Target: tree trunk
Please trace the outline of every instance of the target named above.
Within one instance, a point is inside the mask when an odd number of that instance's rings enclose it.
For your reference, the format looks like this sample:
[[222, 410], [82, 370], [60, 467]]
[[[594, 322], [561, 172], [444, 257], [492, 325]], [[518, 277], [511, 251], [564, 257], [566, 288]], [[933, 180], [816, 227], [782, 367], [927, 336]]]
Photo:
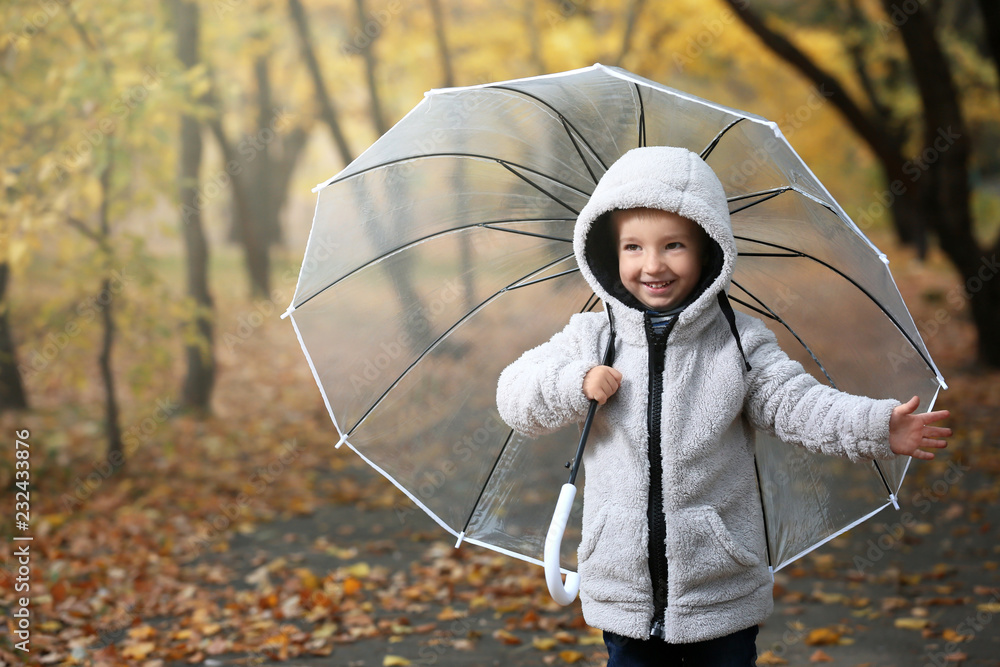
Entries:
[[[105, 391], [105, 413], [109, 460], [114, 460], [119, 457], [124, 462], [121, 428], [119, 422], [119, 414], [112, 365], [112, 354], [116, 330], [113, 317], [114, 299], [104, 299], [108, 302], [101, 311], [102, 319], [102, 345], [99, 357], [99, 368]], [[113, 171], [115, 146], [113, 137], [109, 137], [107, 165], [103, 168], [100, 178], [101, 191], [100, 214], [100, 235], [105, 255], [105, 270], [110, 272], [110, 249], [108, 245], [110, 234], [109, 208], [111, 179]], [[110, 278], [106, 276], [102, 281], [99, 296], [112, 294]]]
[[[209, 249], [203, 229], [201, 210], [197, 204], [199, 176], [202, 156], [202, 140], [199, 120], [189, 115], [183, 115], [181, 119], [181, 148], [179, 170], [179, 194], [184, 214], [181, 223], [186, 253], [187, 292], [196, 305], [194, 324], [197, 334], [197, 341], [186, 345], [187, 370], [182, 389], [182, 406], [208, 414], [215, 377], [215, 364], [213, 342], [213, 304], [208, 285], [208, 269]], [[190, 69], [198, 64], [199, 10], [196, 3], [183, 0], [175, 0], [174, 7], [177, 35], [177, 55], [184, 67]]]
[[0, 265], [0, 411], [26, 409], [28, 405], [19, 368], [16, 361], [16, 350], [13, 342], [8, 318], [9, 304], [6, 295], [9, 278], [9, 265], [3, 261]]

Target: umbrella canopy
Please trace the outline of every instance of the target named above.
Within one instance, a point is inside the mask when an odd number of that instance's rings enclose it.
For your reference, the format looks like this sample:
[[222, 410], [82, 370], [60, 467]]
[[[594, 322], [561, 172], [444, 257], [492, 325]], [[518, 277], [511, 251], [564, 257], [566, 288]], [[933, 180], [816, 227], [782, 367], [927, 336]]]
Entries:
[[[739, 254], [730, 295], [735, 306], [767, 321], [786, 351], [822, 381], [851, 393], [904, 400], [917, 394], [928, 411], [944, 384], [892, 279], [886, 258], [854, 224], [788, 144], [775, 123], [676, 91], [617, 68], [596, 65], [575, 71], [471, 87], [433, 90], [403, 119], [339, 174], [320, 185], [315, 216], [293, 300], [287, 311], [340, 437], [337, 446], [346, 443], [455, 537], [541, 564], [547, 526], [579, 434], [572, 428], [534, 441], [512, 432], [499, 418], [495, 404], [496, 379], [506, 365], [562, 328], [571, 314], [601, 307], [576, 267], [572, 246], [573, 223], [603, 172], [627, 150], [642, 145], [681, 146], [701, 154], [718, 175], [728, 195]], [[810, 453], [765, 436], [757, 437], [757, 468], [771, 565], [775, 570], [895, 502], [909, 458], [862, 465]], [[573, 511], [563, 549], [564, 571], [574, 569], [580, 512]]]

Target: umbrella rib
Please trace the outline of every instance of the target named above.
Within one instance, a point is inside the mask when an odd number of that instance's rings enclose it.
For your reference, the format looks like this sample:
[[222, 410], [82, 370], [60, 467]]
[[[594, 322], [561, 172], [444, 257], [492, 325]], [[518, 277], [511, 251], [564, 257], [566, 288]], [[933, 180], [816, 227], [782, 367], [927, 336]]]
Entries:
[[596, 294], [592, 292], [588, 298], [580, 312], [588, 312], [595, 308], [598, 302], [600, 301]]
[[559, 117], [566, 132], [579, 156], [595, 185], [598, 183], [598, 179], [595, 175], [579, 146], [572, 132], [569, 127], [566, 119], [561, 114]]
[[463, 535], [468, 530], [476, 509], [486, 490], [502, 457], [505, 450], [513, 438], [514, 431], [512, 428], [506, 438], [503, 445], [497, 455], [494, 461], [489, 474], [484, 482], [476, 499], [472, 506], [469, 514], [462, 530]]
[[[779, 195], [793, 189], [790, 187], [775, 189], [775, 190], [757, 200], [742, 206], [734, 210], [730, 211], [730, 216], [731, 216], [739, 212], [767, 201]], [[762, 195], [766, 193], [758, 193]]]
[[[391, 255], [413, 246], [421, 244], [427, 241], [450, 233], [462, 231], [477, 227], [481, 227], [497, 231], [503, 231], [511, 233], [518, 233], [513, 230], [490, 226], [494, 224], [508, 224], [556, 221], [572, 222], [576, 218], [556, 218], [548, 217], [544, 218], [512, 220], [499, 220], [483, 223], [471, 223], [425, 235], [407, 243], [388, 250], [347, 273], [294, 306], [294, 309], [298, 309], [317, 296], [361, 270], [373, 265]], [[540, 237], [558, 241], [565, 241], [564, 239], [520, 232], [521, 234]]]
[[351, 436], [354, 432], [383, 400], [394, 387], [439, 343], [460, 325], [478, 312], [496, 297], [510, 289], [519, 282], [532, 275], [540, 273], [555, 265], [572, 257], [572, 252], [554, 260], [538, 268], [510, 283], [485, 299], [449, 327], [432, 342], [383, 392], [348, 431], [345, 436]]
[[732, 202], [750, 198], [757, 197], [772, 193], [780, 193], [792, 189], [794, 189], [793, 186], [781, 186], [760, 191], [727, 197], [727, 202], [731, 203]]
[[771, 546], [767, 518], [767, 509], [765, 505], [758, 459], [755, 452], [754, 459], [754, 465], [757, 481], [758, 491], [761, 503], [762, 517], [764, 525], [764, 532], [769, 568], [773, 567], [771, 552]]
[[633, 83], [639, 101], [640, 113], [638, 122], [639, 126], [638, 147], [646, 147], [646, 135], [645, 116], [644, 103], [638, 83]]
[[553, 194], [549, 192], [520, 173], [513, 168], [504, 160], [497, 158], [496, 161], [513, 174], [531, 186], [568, 210], [577, 215], [580, 213]]
[[782, 245], [741, 236], [734, 236], [735, 239], [747, 241], [779, 249], [792, 253], [796, 253], [803, 258], [811, 260], [831, 270], [849, 282], [860, 291], [873, 303], [878, 307], [910, 344], [928, 367], [933, 369], [934, 367], [906, 331], [902, 328], [897, 320], [871, 293], [852, 278], [840, 270], [826, 262], [812, 255]]
[[733, 301], [769, 319], [777, 321], [775, 317], [766, 311], [759, 308], [743, 300], [733, 296], [731, 294], [727, 297], [732, 301]]
[[480, 223], [479, 226], [492, 230], [497, 231], [533, 237], [568, 243], [572, 243], [574, 240], [547, 235], [533, 232], [529, 232], [521, 230], [508, 229], [494, 226], [489, 223]]
[[837, 385], [813, 351], [795, 331], [776, 313], [762, 301], [740, 284], [734, 280], [731, 282], [771, 314], [772, 318], [782, 324], [799, 342], [812, 358], [819, 367], [833, 388], [837, 390]]
[[703, 150], [700, 156], [703, 160], [707, 160], [722, 138], [729, 130], [744, 119], [742, 118], [737, 118], [717, 134], [710, 144]]
[[524, 283], [518, 284], [508, 288], [508, 291], [510, 291], [533, 285], [550, 280], [574, 273], [579, 272], [580, 269], [577, 267], [551, 275]]
[[605, 171], [609, 168], [594, 148], [590, 144], [582, 133], [557, 109], [545, 100], [531, 93], [506, 86], [500, 85], [495, 86], [489, 86], [489, 88], [512, 92], [532, 99], [549, 109], [559, 118], [571, 128], [580, 138], [580, 139], [598, 161]]
[[502, 164], [513, 164], [519, 168], [552, 181], [586, 197], [590, 197], [590, 193], [583, 191], [576, 187], [524, 165], [492, 156], [474, 153], [443, 151], [445, 152], [427, 153], [402, 157], [382, 162], [330, 181], [325, 186], [333, 185], [377, 169], [412, 160], [417, 160], [438, 157], [449, 157], [478, 159], [498, 162]]

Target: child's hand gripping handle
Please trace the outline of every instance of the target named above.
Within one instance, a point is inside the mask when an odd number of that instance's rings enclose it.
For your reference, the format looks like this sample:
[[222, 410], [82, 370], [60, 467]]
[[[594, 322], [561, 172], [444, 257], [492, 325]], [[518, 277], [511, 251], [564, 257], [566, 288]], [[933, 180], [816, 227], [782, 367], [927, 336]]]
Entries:
[[567, 573], [565, 585], [562, 580], [560, 565], [560, 554], [563, 535], [568, 522], [577, 490], [575, 485], [571, 483], [566, 483], [562, 487], [544, 544], [544, 561], [546, 581], [551, 596], [559, 604], [565, 606], [571, 604], [577, 596], [580, 580], [579, 576], [576, 572]]

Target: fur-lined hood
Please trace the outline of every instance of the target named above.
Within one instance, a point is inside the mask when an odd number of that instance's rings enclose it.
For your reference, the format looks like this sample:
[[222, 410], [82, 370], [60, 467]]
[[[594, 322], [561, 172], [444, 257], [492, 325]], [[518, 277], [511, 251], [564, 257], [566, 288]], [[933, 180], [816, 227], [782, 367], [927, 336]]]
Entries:
[[619, 278], [615, 242], [609, 219], [611, 211], [632, 208], [654, 208], [678, 214], [699, 224], [714, 243], [702, 273], [702, 281], [679, 319], [677, 336], [696, 335], [700, 326], [690, 327], [693, 322], [711, 320], [700, 316], [710, 309], [717, 313], [717, 296], [728, 291], [735, 265], [737, 254], [725, 192], [718, 178], [708, 164], [696, 154], [684, 148], [656, 146], [632, 149], [613, 164], [600, 180], [587, 204], [579, 214], [574, 231], [574, 252], [582, 274], [598, 296], [610, 306], [625, 336], [641, 333], [644, 306], [624, 288]]

